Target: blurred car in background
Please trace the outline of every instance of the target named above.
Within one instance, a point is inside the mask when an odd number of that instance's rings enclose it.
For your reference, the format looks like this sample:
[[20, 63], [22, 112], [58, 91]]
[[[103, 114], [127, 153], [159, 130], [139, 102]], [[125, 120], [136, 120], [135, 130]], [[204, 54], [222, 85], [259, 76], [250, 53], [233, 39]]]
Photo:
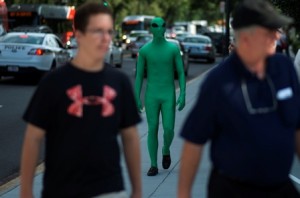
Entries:
[[145, 30], [133, 30], [127, 35], [126, 36], [125, 43], [126, 47], [125, 47], [128, 51], [130, 44], [130, 43], [134, 42], [137, 38], [140, 35], [149, 34], [149, 31]]
[[[53, 33], [53, 31], [49, 26], [45, 25], [23, 25], [14, 28], [8, 31], [11, 32], [29, 32], [46, 33]], [[73, 31], [68, 31], [58, 34], [54, 34], [59, 37], [62, 43], [65, 45], [68, 40], [73, 36]]]
[[76, 56], [78, 46], [77, 43], [76, 39], [75, 37], [71, 37], [69, 40], [68, 42], [67, 40], [66, 46], [67, 50], [69, 53], [71, 57], [71, 59], [74, 58], [75, 54]]
[[136, 40], [130, 43], [130, 46], [129, 44], [128, 48], [131, 52], [131, 56], [132, 58], [136, 58], [139, 50], [142, 46], [153, 39], [153, 35], [151, 34], [144, 34], [137, 36]]
[[27, 76], [34, 75], [37, 77], [39, 77], [44, 73], [54, 69], [65, 64], [70, 59], [70, 55], [63, 45], [59, 38], [56, 35], [48, 33], [10, 32], [3, 36], [0, 41], [0, 76]]
[[52, 29], [49, 27], [45, 25], [42, 25], [38, 26], [19, 26], [10, 30], [10, 32], [29, 32], [44, 33], [53, 33]]
[[[189, 66], [189, 59], [188, 54], [184, 47], [178, 40], [172, 39], [167, 39], [167, 41], [171, 42], [178, 46], [179, 50], [180, 48], [180, 53], [182, 58], [184, 69], [185, 76], [189, 75], [188, 74]], [[176, 73], [175, 77], [177, 75], [177, 71]]]
[[224, 33], [220, 32], [205, 32], [204, 35], [210, 37], [210, 38], [216, 49], [216, 52], [222, 54], [223, 54], [224, 50], [228, 50], [226, 49], [225, 48], [225, 38]]
[[177, 32], [176, 35], [175, 39], [179, 41], [180, 42], [182, 42], [184, 38], [190, 35], [192, 35], [188, 32]]
[[188, 36], [183, 39], [182, 44], [184, 47], [185, 51], [189, 52], [188, 53], [189, 58], [196, 59], [205, 59], [210, 63], [211, 63], [215, 62], [216, 52], [215, 48], [211, 40], [208, 36], [198, 35], [194, 35], [192, 36]]
[[175, 39], [176, 37], [176, 32], [172, 29], [166, 29], [165, 36], [166, 38]]
[[4, 25], [0, 24], [0, 37], [6, 34], [7, 32], [3, 26]]
[[[172, 39], [166, 39], [167, 41], [172, 43], [176, 45], [179, 48], [183, 63], [185, 77], [186, 76], [188, 75], [189, 65], [189, 59], [188, 54], [185, 50], [183, 46], [178, 40]], [[147, 69], [145, 65], [144, 69], [145, 68], [144, 75], [146, 78], [147, 74]], [[178, 75], [177, 70], [176, 72], [176, 67], [175, 70], [175, 77], [179, 76]], [[135, 76], [136, 74], [136, 68], [135, 69]], [[136, 66], [137, 66], [137, 60], [136, 62]], [[138, 57], [138, 54], [137, 55]]]
[[[121, 68], [123, 63], [123, 51], [121, 47], [115, 43], [113, 42], [110, 43], [109, 49], [105, 57], [104, 61], [118, 68]], [[71, 59], [76, 55], [77, 51], [77, 42], [75, 38], [76, 37], [71, 37], [69, 41], [67, 42], [66, 47], [71, 57]]]

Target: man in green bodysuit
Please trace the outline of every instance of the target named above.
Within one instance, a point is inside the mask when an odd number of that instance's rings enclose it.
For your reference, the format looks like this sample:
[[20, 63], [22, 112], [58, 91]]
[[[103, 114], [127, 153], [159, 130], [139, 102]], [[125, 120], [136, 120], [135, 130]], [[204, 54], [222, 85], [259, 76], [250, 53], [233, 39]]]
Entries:
[[[163, 169], [168, 169], [171, 163], [170, 148], [174, 135], [174, 128], [176, 105], [178, 105], [178, 110], [181, 111], [185, 105], [185, 78], [182, 58], [178, 46], [166, 40], [164, 34], [165, 34], [166, 26], [165, 21], [161, 18], [157, 17], [152, 20], [150, 30], [153, 35], [153, 40], [142, 47], [139, 52], [136, 75], [135, 86], [135, 94], [138, 108], [141, 112], [143, 108], [140, 96], [145, 70], [147, 73], [147, 85], [145, 95], [145, 108], [148, 125], [148, 149], [151, 161], [151, 166], [147, 174], [149, 176], [154, 176], [158, 174], [157, 158], [158, 142], [158, 136], [159, 116], [161, 112], [164, 133], [163, 138], [164, 138], [162, 152], [163, 157], [162, 162]], [[180, 89], [180, 94], [175, 105], [176, 96], [175, 91], [174, 76], [175, 72], [177, 70]]]

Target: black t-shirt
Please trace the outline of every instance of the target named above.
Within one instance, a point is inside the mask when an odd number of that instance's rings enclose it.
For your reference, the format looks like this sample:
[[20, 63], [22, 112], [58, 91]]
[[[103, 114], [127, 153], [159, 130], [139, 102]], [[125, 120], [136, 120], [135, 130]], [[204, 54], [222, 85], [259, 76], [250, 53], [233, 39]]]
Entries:
[[69, 63], [65, 66], [60, 68], [49, 74], [41, 81], [24, 115], [24, 120], [45, 130], [46, 134], [45, 168], [43, 191], [43, 197], [89, 197], [105, 193], [123, 190], [124, 188], [120, 165], [120, 154], [117, 139], [117, 135], [121, 129], [132, 126], [138, 123], [140, 119], [136, 106], [131, 85], [126, 75], [107, 65], [99, 72], [86, 72], [75, 67]]

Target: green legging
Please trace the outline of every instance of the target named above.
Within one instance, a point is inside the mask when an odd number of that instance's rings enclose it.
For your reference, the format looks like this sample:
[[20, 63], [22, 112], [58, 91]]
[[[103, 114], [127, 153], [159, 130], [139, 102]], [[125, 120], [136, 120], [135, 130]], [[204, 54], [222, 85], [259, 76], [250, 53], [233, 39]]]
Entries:
[[[148, 149], [151, 160], [151, 166], [157, 167], [157, 161], [158, 139], [158, 135], [159, 119], [160, 111], [162, 116], [162, 121], [164, 133], [163, 137], [164, 141], [162, 152], [163, 155], [170, 155], [170, 148], [174, 135], [175, 110], [175, 94], [174, 89], [163, 89], [166, 91], [160, 92], [153, 92], [149, 90], [152, 88], [147, 87], [145, 101], [145, 106], [148, 125]], [[153, 94], [150, 93], [157, 93]]]
[[[163, 137], [164, 141], [162, 152], [163, 155], [170, 155], [170, 148], [174, 135], [175, 110], [175, 105], [178, 104], [178, 110], [182, 110], [185, 105], [185, 80], [183, 64], [179, 48], [174, 44], [168, 41], [164, 38], [165, 28], [165, 23], [163, 19], [159, 18], [154, 18], [151, 23], [151, 31], [153, 35], [153, 40], [141, 48], [138, 59], [137, 66], [135, 86], [135, 94], [138, 108], [141, 113], [143, 108], [140, 96], [141, 89], [143, 82], [144, 72], [147, 71], [147, 85], [145, 95], [145, 105], [148, 127], [148, 149], [151, 161], [151, 167], [157, 167], [158, 136], [159, 118], [161, 113], [164, 133]], [[180, 93], [176, 103], [175, 104], [176, 97], [175, 93], [174, 76], [175, 70], [177, 70], [180, 89]]]

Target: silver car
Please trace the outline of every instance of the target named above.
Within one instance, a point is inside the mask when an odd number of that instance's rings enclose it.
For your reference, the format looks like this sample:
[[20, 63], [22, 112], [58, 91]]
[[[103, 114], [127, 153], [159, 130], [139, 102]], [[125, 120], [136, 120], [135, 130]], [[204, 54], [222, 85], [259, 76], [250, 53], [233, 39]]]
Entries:
[[67, 51], [63, 46], [60, 40], [56, 35], [48, 33], [32, 33], [12, 32], [8, 33], [0, 39], [0, 76], [18, 76], [28, 74], [34, 74], [39, 75], [63, 65], [70, 59], [70, 55]]
[[192, 35], [188, 36], [187, 36], [182, 40], [182, 44], [189, 55], [188, 55], [190, 59], [205, 59], [210, 63], [216, 62], [215, 61], [216, 55], [216, 51], [215, 47], [212, 43], [211, 39], [207, 36], [201, 35]]
[[[104, 61], [118, 68], [121, 68], [123, 63], [123, 51], [121, 47], [116, 45], [115, 43], [111, 42], [109, 49], [106, 55], [105, 54], [105, 59]], [[67, 43], [68, 52], [70, 53], [72, 59], [76, 54], [77, 52], [77, 43], [75, 37], [72, 37]]]
[[153, 38], [152, 34], [145, 34], [143, 35], [139, 35], [136, 39], [136, 40], [130, 43], [128, 47], [131, 51], [131, 56], [132, 58], [136, 58], [141, 47], [148, 42], [153, 39]]

